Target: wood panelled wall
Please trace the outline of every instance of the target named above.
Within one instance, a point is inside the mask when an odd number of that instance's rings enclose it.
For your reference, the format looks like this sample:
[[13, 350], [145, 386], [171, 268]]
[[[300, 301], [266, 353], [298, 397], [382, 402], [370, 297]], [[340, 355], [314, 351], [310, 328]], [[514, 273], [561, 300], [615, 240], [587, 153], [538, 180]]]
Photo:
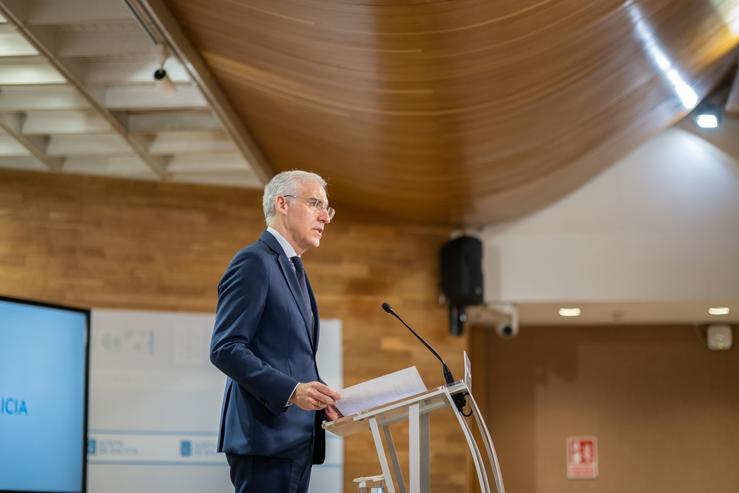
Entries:
[[[484, 361], [476, 357], [478, 373], [483, 366], [487, 387], [484, 411], [498, 451], [507, 491], [515, 493], [575, 493], [579, 492], [686, 493], [701, 491], [732, 493], [739, 490], [739, 394], [737, 384], [739, 377], [739, 360], [736, 347], [726, 352], [710, 352], [705, 345], [705, 329], [691, 326], [606, 326], [602, 327], [522, 327], [519, 336], [509, 340], [500, 339], [492, 330], [475, 328], [471, 337], [486, 348]], [[596, 435], [599, 443], [599, 478], [590, 480], [568, 480], [566, 476], [565, 442], [568, 435]]]
[[[45, 174], [0, 171], [0, 294], [86, 307], [214, 312], [216, 284], [233, 254], [244, 245], [255, 240], [264, 227], [260, 191]], [[381, 302], [388, 301], [445, 355], [453, 371], [461, 378], [463, 339], [448, 336], [446, 308], [439, 306], [437, 254], [439, 246], [449, 238], [449, 228], [376, 223], [357, 219], [339, 209], [333, 223], [328, 226], [321, 248], [306, 254], [305, 262], [324, 318], [340, 318], [343, 323], [344, 381], [347, 385], [416, 364], [429, 388], [443, 383], [438, 363], [404, 328], [380, 309]], [[440, 415], [432, 422], [432, 485], [436, 491], [463, 491], [466, 480], [464, 440], [451, 421]], [[345, 440], [345, 492], [355, 490], [351, 478], [380, 473], [369, 434]]]

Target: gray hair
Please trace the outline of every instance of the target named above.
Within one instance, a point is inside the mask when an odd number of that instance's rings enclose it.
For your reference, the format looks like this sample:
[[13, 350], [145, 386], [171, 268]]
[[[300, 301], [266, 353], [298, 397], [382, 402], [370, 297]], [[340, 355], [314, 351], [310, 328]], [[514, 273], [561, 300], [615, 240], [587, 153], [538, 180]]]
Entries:
[[319, 175], [315, 173], [298, 170], [291, 170], [276, 174], [265, 187], [262, 202], [266, 225], [267, 223], [268, 227], [276, 215], [275, 202], [278, 196], [297, 195], [299, 192], [299, 186], [306, 181], [312, 180], [318, 183], [325, 189], [327, 185], [326, 181]]

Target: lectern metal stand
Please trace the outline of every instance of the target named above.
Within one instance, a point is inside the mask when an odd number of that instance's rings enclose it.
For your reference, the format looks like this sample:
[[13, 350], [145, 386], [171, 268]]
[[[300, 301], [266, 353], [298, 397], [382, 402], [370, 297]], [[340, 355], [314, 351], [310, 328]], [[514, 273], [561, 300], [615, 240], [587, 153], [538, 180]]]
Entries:
[[[462, 380], [452, 384], [439, 387], [421, 394], [331, 422], [324, 422], [325, 429], [339, 436], [345, 437], [369, 428], [372, 434], [381, 469], [385, 480], [387, 493], [428, 493], [430, 488], [429, 475], [429, 416], [431, 412], [446, 407], [451, 409], [464, 435], [474, 463], [481, 493], [492, 493], [489, 472], [492, 473], [497, 493], [505, 493], [499, 464], [491, 436], [474, 399], [466, 384]], [[409, 450], [408, 489], [401, 469], [389, 426], [407, 419], [409, 426]], [[482, 451], [465, 417], [456, 407], [452, 397], [458, 394], [466, 395], [468, 406], [472, 412], [470, 419], [475, 420], [483, 446]], [[387, 446], [388, 454], [384, 453]]]

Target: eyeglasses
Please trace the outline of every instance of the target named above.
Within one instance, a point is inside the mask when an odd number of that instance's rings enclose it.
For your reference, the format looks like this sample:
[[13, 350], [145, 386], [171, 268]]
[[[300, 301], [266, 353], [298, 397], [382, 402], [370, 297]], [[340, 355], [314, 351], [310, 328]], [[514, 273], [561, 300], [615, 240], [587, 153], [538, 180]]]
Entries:
[[327, 205], [321, 200], [313, 197], [308, 198], [304, 198], [293, 195], [287, 195], [287, 194], [283, 197], [289, 197], [298, 199], [302, 201], [317, 213], [326, 212], [330, 221], [332, 220], [336, 212], [334, 208]]

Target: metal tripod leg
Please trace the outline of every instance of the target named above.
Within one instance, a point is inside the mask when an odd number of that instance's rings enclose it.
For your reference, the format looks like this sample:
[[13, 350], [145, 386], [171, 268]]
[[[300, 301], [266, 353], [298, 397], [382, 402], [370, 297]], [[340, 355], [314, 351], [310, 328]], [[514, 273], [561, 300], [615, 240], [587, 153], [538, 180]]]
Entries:
[[369, 423], [380, 465], [385, 480], [387, 491], [389, 493], [396, 493], [395, 490], [392, 474], [385, 453], [377, 421], [374, 417], [369, 419]]
[[500, 493], [505, 493], [501, 470], [499, 462], [490, 433], [477, 405], [472, 395], [469, 393], [467, 397], [469, 401], [483, 441], [491, 464], [497, 492]]
[[468, 444], [469, 449], [471, 453], [476, 470], [480, 486], [483, 493], [491, 493], [490, 485], [485, 465], [479, 448], [464, 418], [457, 408], [449, 391], [445, 388], [445, 393], [449, 403], [450, 407], [455, 415], [464, 434]]
[[415, 404], [409, 407], [409, 479], [410, 483], [409, 485], [410, 493], [425, 493], [429, 491], [429, 418], [428, 414], [420, 415], [420, 408], [419, 404]]
[[400, 465], [390, 430], [389, 425], [382, 425], [382, 429], [390, 456], [393, 468], [397, 478], [399, 493], [406, 493], [405, 480]]

